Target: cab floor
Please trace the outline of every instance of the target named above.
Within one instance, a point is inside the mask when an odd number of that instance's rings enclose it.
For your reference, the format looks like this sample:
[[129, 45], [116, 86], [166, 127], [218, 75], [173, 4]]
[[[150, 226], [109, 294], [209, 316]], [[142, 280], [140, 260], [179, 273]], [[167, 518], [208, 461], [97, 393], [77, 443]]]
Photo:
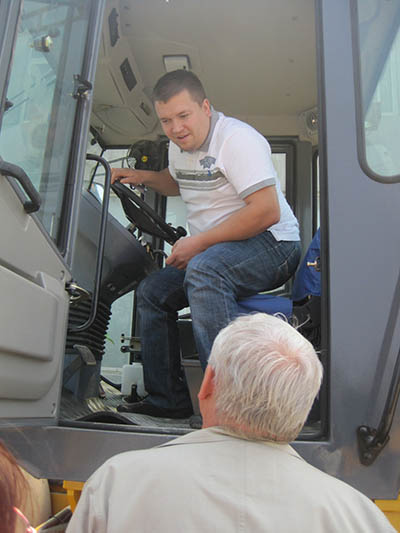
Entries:
[[[102, 390], [98, 397], [94, 397], [85, 399], [79, 399], [70, 392], [64, 389], [62, 396], [60, 412], [60, 419], [67, 422], [80, 421], [117, 424], [123, 424], [133, 426], [137, 426], [143, 429], [164, 430], [178, 434], [184, 433], [193, 429], [190, 423], [190, 418], [182, 419], [157, 418], [149, 416], [130, 413], [119, 413], [116, 408], [124, 401], [120, 391], [109, 385], [102, 382], [101, 387]], [[298, 438], [304, 440], [313, 440], [319, 436], [321, 431], [321, 421], [314, 421], [313, 423], [307, 422]]]
[[60, 419], [64, 421], [88, 421], [108, 423], [118, 423], [151, 428], [164, 428], [191, 429], [189, 422], [190, 418], [182, 419], [158, 418], [144, 415], [129, 413], [119, 413], [116, 408], [124, 401], [120, 391], [102, 381], [98, 396], [89, 398], [81, 399], [77, 398], [74, 394], [67, 390], [63, 389], [61, 401], [60, 414]]

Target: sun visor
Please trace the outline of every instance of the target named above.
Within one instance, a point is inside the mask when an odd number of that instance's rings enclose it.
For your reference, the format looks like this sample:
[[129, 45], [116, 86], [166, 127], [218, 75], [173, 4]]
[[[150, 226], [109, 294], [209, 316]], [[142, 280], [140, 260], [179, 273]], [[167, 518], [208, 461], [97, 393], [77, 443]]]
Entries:
[[110, 6], [109, 13], [105, 18], [102, 35], [102, 41], [99, 54], [99, 61], [96, 74], [93, 105], [94, 124], [105, 141], [110, 137], [115, 143], [116, 133], [121, 143], [130, 143], [133, 138], [151, 133], [158, 123], [151, 101], [144, 91], [144, 85], [127, 39], [120, 34], [119, 23], [120, 17], [117, 8]]

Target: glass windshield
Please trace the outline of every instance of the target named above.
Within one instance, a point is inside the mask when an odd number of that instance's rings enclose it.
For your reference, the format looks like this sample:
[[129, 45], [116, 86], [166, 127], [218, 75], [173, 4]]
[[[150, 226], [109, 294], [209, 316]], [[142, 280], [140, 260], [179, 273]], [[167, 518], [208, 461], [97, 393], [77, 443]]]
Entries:
[[51, 0], [41, 1], [25, 0], [19, 27], [7, 96], [9, 109], [4, 115], [0, 137], [0, 156], [5, 160], [23, 168], [42, 197], [42, 204], [38, 216], [51, 237], [56, 241], [59, 227], [77, 100], [74, 96], [74, 76], [81, 73], [88, 24], [90, 3], [83, 0], [74, 0], [55, 2]]

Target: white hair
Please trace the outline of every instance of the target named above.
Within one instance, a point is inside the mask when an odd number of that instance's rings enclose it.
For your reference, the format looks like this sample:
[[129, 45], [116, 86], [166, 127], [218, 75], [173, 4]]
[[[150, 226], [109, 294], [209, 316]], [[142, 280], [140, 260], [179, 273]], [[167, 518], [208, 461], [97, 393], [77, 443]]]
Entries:
[[220, 424], [251, 438], [262, 438], [282, 442], [289, 442], [297, 437], [305, 422], [321, 383], [323, 370], [312, 344], [291, 326], [279, 318], [263, 313], [257, 313], [239, 317], [218, 333], [214, 342], [208, 363], [214, 371], [216, 413]]

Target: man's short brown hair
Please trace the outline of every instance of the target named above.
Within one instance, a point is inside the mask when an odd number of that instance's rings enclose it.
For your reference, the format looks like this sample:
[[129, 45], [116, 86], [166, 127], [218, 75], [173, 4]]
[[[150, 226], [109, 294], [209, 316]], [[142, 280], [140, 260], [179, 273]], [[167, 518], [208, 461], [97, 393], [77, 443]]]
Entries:
[[201, 105], [206, 96], [202, 83], [199, 79], [193, 72], [181, 69], [169, 72], [162, 76], [157, 82], [153, 90], [153, 101], [167, 102], [174, 96], [187, 89], [193, 100]]

